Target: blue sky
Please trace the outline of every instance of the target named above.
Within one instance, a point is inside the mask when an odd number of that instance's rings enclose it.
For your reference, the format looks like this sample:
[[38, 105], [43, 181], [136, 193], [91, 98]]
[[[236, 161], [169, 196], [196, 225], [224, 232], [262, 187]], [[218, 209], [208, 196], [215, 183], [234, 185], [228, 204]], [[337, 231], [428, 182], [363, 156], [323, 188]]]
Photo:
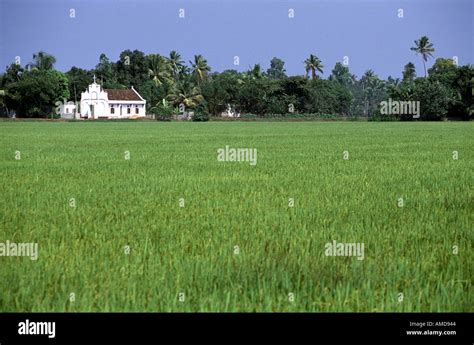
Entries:
[[[168, 54], [172, 50], [179, 50], [186, 62], [196, 54], [204, 55], [214, 72], [229, 69], [245, 70], [255, 63], [260, 63], [264, 69], [268, 68], [270, 59], [275, 56], [284, 60], [287, 73], [291, 75], [304, 74], [303, 60], [311, 53], [317, 55], [325, 65], [323, 77], [328, 77], [335, 63], [348, 56], [350, 70], [359, 76], [370, 67], [382, 78], [389, 76], [400, 77], [404, 65], [411, 60], [416, 64], [418, 76], [423, 74], [422, 61], [410, 48], [414, 40], [426, 34], [436, 47], [435, 57], [458, 57], [460, 64], [473, 63], [473, 0], [411, 0], [407, 1], [389, 0], [290, 0], [189, 0], [185, 1], [139, 0], [0, 0], [0, 70], [3, 71], [19, 55], [23, 65], [31, 61], [33, 52], [41, 50], [51, 53], [57, 58], [56, 68], [64, 72], [73, 66], [90, 69], [98, 63], [99, 55], [104, 52], [112, 61], [117, 60], [120, 52], [126, 49], [138, 49], [148, 53]], [[179, 18], [179, 9], [185, 9], [185, 19]], [[239, 56], [240, 66], [234, 66], [234, 56]], [[294, 9], [294, 18], [288, 18], [288, 9]], [[70, 9], [75, 9], [75, 18], [70, 18]], [[398, 9], [403, 9], [403, 18], [398, 18]]]

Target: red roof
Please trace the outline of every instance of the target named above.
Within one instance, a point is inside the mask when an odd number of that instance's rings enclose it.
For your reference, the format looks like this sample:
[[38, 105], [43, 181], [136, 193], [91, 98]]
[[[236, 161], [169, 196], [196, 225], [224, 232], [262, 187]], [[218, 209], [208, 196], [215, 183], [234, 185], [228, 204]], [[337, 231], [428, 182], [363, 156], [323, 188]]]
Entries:
[[130, 89], [107, 89], [103, 90], [106, 91], [108, 95], [108, 99], [110, 100], [129, 101], [142, 101], [142, 100], [134, 90]]

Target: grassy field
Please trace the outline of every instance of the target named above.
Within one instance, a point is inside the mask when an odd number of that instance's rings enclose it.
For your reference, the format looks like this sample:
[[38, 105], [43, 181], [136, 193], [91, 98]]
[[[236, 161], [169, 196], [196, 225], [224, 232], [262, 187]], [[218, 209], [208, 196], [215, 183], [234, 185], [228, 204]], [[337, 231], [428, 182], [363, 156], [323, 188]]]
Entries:
[[[473, 123], [370, 123], [348, 122], [268, 123], [199, 123], [13, 122], [0, 122], [0, 242], [38, 242], [39, 258], [35, 261], [25, 257], [0, 257], [0, 311], [472, 311], [473, 227]], [[254, 167], [247, 162], [218, 162], [217, 150], [226, 146], [237, 148], [257, 148], [258, 162]], [[325, 244], [333, 241], [364, 244], [364, 259], [325, 256]], [[348, 151], [349, 160], [343, 159], [343, 151]], [[458, 151], [459, 159], [453, 159], [453, 151]], [[294, 198], [294, 207], [289, 206], [289, 198]]]

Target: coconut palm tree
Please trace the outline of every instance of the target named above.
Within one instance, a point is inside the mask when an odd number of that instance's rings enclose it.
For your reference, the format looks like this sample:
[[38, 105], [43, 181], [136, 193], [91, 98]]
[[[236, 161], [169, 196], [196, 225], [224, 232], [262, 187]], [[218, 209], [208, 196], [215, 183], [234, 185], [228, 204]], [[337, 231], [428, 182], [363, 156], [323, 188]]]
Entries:
[[403, 77], [403, 81], [407, 82], [408, 81], [412, 81], [414, 80], [416, 76], [416, 71], [415, 66], [411, 61], [404, 66]]
[[155, 83], [156, 86], [160, 86], [166, 84], [170, 82], [171, 69], [166, 59], [162, 56], [158, 54], [150, 54], [147, 56], [148, 64], [148, 73], [151, 78]]
[[33, 59], [34, 61], [28, 65], [30, 67], [34, 69], [43, 70], [48, 70], [53, 69], [54, 65], [56, 62], [56, 58], [52, 55], [42, 51], [38, 51], [40, 52], [33, 54]]
[[422, 58], [424, 67], [425, 74], [425, 78], [427, 75], [426, 66], [426, 62], [428, 59], [428, 57], [433, 57], [432, 53], [435, 51], [433, 44], [429, 42], [429, 38], [426, 36], [422, 36], [419, 40], [415, 40], [414, 43], [415, 43], [415, 47], [411, 47], [410, 49], [418, 54], [420, 54]]
[[310, 54], [309, 58], [304, 61], [307, 76], [308, 75], [310, 70], [311, 72], [313, 81], [315, 78], [316, 80], [316, 71], [319, 71], [320, 73], [324, 73], [323, 72], [322, 68], [324, 68], [320, 59], [316, 56], [312, 54]]
[[387, 87], [392, 86], [397, 87], [400, 83], [400, 79], [398, 78], [394, 78], [390, 76], [388, 76], [387, 81], [386, 83], [385, 83]]
[[170, 58], [167, 58], [169, 64], [174, 78], [176, 80], [178, 79], [179, 75], [183, 70], [185, 66], [183, 60], [181, 60], [181, 55], [176, 51], [174, 50], [170, 52], [169, 57]]
[[369, 69], [364, 73], [359, 82], [362, 87], [362, 89], [364, 100], [364, 116], [370, 116], [375, 108], [380, 95], [383, 89], [383, 83], [374, 72], [373, 70]]
[[260, 64], [255, 64], [253, 68], [251, 68], [248, 72], [248, 76], [252, 79], [261, 79], [263, 76], [263, 72]]
[[196, 107], [200, 103], [204, 100], [199, 88], [192, 82], [190, 77], [186, 77], [174, 84], [169, 93], [167, 97], [170, 102], [175, 106], [182, 104], [188, 109], [192, 109]]
[[194, 58], [194, 62], [190, 61], [190, 63], [192, 67], [192, 72], [194, 75], [197, 81], [198, 85], [199, 85], [207, 79], [207, 76], [211, 69], [210, 68], [207, 63], [207, 60], [201, 55], [195, 55]]

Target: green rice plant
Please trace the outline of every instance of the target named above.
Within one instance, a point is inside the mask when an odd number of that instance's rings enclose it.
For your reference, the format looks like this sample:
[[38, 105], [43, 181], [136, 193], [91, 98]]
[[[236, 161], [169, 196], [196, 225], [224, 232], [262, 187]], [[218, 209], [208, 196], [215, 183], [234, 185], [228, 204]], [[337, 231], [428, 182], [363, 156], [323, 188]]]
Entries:
[[[473, 178], [472, 123], [274, 122], [21, 122], [0, 122], [0, 242], [38, 243], [38, 260], [17, 256], [0, 256], [0, 311], [314, 311], [318, 312], [353, 311], [473, 311], [472, 284], [472, 252]], [[217, 160], [217, 150], [225, 147], [257, 149], [257, 163]], [[325, 245], [332, 242], [364, 244], [363, 260], [353, 256], [326, 256]]]

